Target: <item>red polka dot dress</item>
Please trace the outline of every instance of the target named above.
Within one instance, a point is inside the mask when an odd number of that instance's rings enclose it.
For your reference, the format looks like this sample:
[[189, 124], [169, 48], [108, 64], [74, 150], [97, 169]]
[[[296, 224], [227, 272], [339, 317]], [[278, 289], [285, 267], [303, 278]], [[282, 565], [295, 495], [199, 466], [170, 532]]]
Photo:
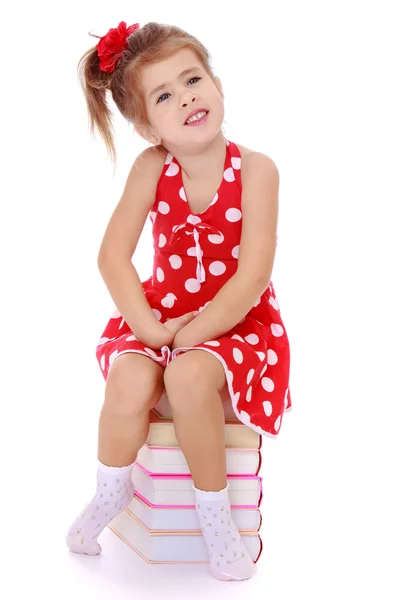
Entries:
[[[209, 206], [199, 214], [192, 213], [185, 194], [181, 167], [173, 155], [168, 153], [158, 183], [155, 202], [149, 213], [153, 234], [154, 259], [152, 276], [142, 283], [146, 298], [155, 316], [163, 323], [169, 318], [174, 318], [191, 311], [203, 311], [211, 300], [237, 269], [242, 223], [241, 200], [241, 154], [236, 144], [226, 139], [226, 153], [223, 179]], [[127, 352], [136, 352], [149, 357], [165, 367], [180, 353], [197, 348], [209, 352], [218, 358], [224, 369], [234, 412], [240, 421], [262, 435], [274, 438], [278, 435], [284, 412], [292, 409], [289, 385], [290, 357], [289, 343], [272, 281], [245, 317], [230, 330], [217, 339], [208, 340], [189, 348], [176, 348], [173, 352], [167, 345], [158, 350], [150, 349], [135, 337], [120, 313], [116, 310], [108, 322], [98, 343], [96, 354], [103, 376], [107, 380], [109, 368], [116, 357]]]

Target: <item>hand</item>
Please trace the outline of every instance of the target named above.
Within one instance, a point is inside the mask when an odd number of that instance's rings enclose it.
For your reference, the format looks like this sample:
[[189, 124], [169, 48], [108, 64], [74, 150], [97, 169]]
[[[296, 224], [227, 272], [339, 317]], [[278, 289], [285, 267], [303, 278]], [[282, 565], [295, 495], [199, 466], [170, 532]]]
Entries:
[[186, 346], [186, 344], [181, 341], [181, 335], [179, 331], [175, 336], [171, 344], [171, 351], [173, 351], [177, 348]]
[[[192, 311], [179, 317], [167, 320], [164, 325], [173, 335], [172, 340], [172, 344], [174, 344], [175, 339], [178, 332], [186, 325], [196, 317], [200, 313], [197, 311]], [[172, 346], [172, 351], [174, 348]]]

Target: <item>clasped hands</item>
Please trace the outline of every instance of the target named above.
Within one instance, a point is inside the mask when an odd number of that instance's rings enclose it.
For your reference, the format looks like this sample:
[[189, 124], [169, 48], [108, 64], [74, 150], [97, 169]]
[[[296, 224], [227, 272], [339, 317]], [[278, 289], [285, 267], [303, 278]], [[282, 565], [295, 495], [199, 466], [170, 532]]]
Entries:
[[163, 324], [170, 332], [174, 334], [171, 344], [171, 349], [172, 351], [178, 347], [182, 347], [187, 346], [187, 342], [184, 338], [181, 341], [181, 330], [200, 313], [197, 311], [192, 311], [176, 318], [169, 319]]

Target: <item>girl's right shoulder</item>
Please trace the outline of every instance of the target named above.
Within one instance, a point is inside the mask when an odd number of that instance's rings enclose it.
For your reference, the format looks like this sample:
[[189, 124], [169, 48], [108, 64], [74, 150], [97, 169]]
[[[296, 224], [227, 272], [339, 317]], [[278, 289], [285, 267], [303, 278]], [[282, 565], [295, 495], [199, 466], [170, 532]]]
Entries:
[[154, 147], [150, 147], [141, 152], [136, 158], [131, 168], [121, 197], [110, 219], [101, 244], [99, 254], [99, 263], [103, 264], [107, 262], [107, 258], [119, 255], [123, 257], [132, 257], [150, 210], [155, 201], [157, 187], [165, 162], [164, 156], [160, 149]]
[[134, 167], [141, 169], [151, 170], [152, 174], [155, 174], [159, 177], [165, 164], [167, 155], [168, 154], [167, 150], [156, 146], [151, 147], [147, 148], [140, 153], [135, 160]]

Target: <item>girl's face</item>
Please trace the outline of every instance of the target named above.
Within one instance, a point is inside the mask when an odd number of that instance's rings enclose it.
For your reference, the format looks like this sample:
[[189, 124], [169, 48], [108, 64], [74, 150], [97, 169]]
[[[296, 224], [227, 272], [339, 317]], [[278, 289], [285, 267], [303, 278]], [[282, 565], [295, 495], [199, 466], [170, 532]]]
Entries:
[[[179, 51], [169, 58], [156, 64], [145, 67], [142, 71], [142, 84], [152, 133], [160, 138], [164, 146], [172, 152], [188, 150], [208, 143], [215, 137], [222, 126], [224, 118], [224, 105], [222, 88], [220, 80], [216, 77], [214, 82], [203, 68], [199, 60], [192, 50], [186, 48]], [[201, 108], [209, 112], [206, 122], [197, 126], [184, 125], [186, 120], [191, 112]], [[137, 128], [138, 134], [147, 137], [142, 129]]]

